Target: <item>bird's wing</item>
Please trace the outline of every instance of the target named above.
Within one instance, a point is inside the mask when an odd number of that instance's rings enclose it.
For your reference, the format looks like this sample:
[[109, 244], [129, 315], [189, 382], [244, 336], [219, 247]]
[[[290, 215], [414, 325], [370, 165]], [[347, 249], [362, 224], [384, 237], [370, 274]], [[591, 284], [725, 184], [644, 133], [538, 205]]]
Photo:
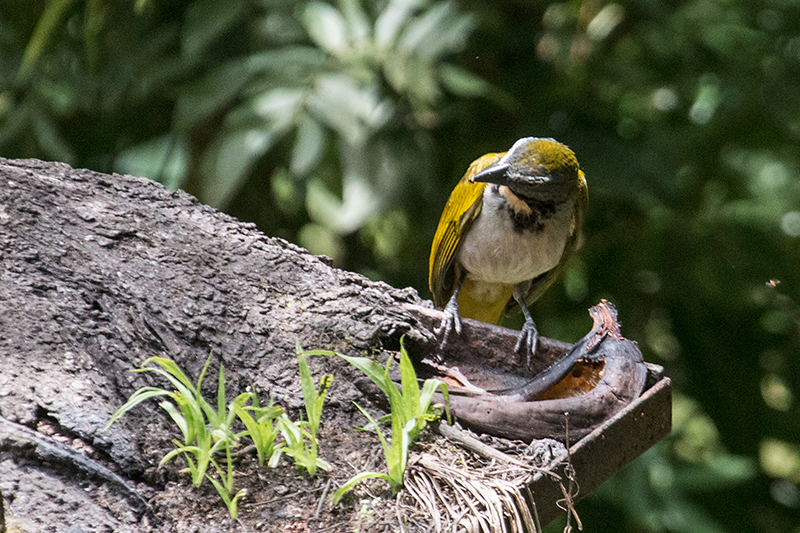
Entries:
[[442, 307], [452, 295], [455, 288], [457, 274], [454, 260], [463, 237], [479, 214], [482, 206], [482, 196], [486, 183], [469, 183], [469, 179], [501, 158], [504, 153], [490, 153], [479, 158], [472, 163], [451, 194], [441, 216], [434, 238], [431, 251], [429, 267], [429, 287], [433, 295], [434, 304], [438, 307]]
[[[526, 305], [529, 306], [541, 296], [552, 284], [557, 278], [565, 266], [567, 257], [582, 245], [582, 229], [586, 210], [588, 203], [588, 188], [583, 171], [579, 171], [575, 201], [575, 209], [571, 226], [570, 234], [565, 245], [562, 257], [557, 266], [533, 279], [526, 295]], [[506, 308], [506, 314], [516, 306], [515, 302], [512, 298]]]

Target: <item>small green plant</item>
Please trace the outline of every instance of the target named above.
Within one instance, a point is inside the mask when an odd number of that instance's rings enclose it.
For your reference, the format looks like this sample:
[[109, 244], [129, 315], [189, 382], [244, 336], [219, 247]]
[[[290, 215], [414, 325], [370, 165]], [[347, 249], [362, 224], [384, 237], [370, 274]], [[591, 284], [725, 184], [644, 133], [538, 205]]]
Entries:
[[[211, 359], [210, 355], [201, 372], [197, 386], [193, 385], [177, 365], [171, 359], [160, 357], [151, 357], [144, 361], [139, 369], [130, 371], [135, 373], [146, 372], [154, 372], [166, 378], [176, 390], [171, 391], [156, 387], [149, 386], [138, 389], [121, 408], [117, 410], [108, 422], [104, 429], [105, 431], [124, 414], [140, 403], [152, 398], [165, 396], [173, 400], [174, 404], [164, 401], [159, 404], [170, 416], [182, 432], [184, 445], [189, 445], [196, 439], [198, 434], [202, 434], [205, 430], [204, 404], [211, 409], [201, 395], [199, 390]], [[158, 364], [161, 368], [148, 366], [151, 362]]]
[[[181, 430], [183, 441], [173, 440], [175, 447], [162, 458], [160, 466], [181, 455], [186, 461], [187, 467], [184, 471], [190, 474], [194, 486], [199, 487], [206, 478], [212, 483], [225, 503], [232, 518], [236, 519], [238, 502], [245, 494], [244, 490], [233, 493], [233, 470], [231, 451], [245, 435], [253, 440], [260, 464], [275, 467], [283, 453], [292, 456], [297, 467], [306, 470], [313, 478], [318, 469], [329, 470], [331, 465], [319, 457], [317, 436], [325, 397], [333, 378], [331, 374], [323, 376], [317, 389], [299, 344], [297, 349], [302, 389], [307, 418], [294, 423], [281, 408], [272, 404], [261, 406], [255, 391], [240, 394], [230, 404], [226, 404], [224, 368], [220, 367], [217, 390], [217, 404], [215, 408], [201, 395], [201, 387], [213, 354], [208, 357], [195, 386], [173, 360], [162, 357], [150, 357], [135, 372], [155, 372], [169, 381], [176, 390], [169, 390], [150, 386], [139, 389], [128, 400], [109, 420], [106, 429], [128, 411], [149, 398], [167, 397], [170, 401], [164, 400], [159, 403]], [[245, 427], [245, 431], [235, 434], [231, 426], [237, 417]], [[214, 456], [225, 453], [224, 467]], [[282, 435], [284, 442], [276, 442], [277, 435]], [[214, 469], [209, 474], [209, 466]]]
[[261, 466], [265, 465], [272, 467], [276, 466], [281, 456], [283, 447], [282, 443], [274, 443], [279, 433], [276, 429], [275, 422], [285, 411], [280, 407], [273, 405], [272, 401], [266, 406], [260, 406], [254, 390], [251, 394], [252, 406], [244, 406], [238, 405], [234, 402], [233, 409], [246, 428], [246, 434], [250, 436], [256, 448], [258, 460]]
[[308, 351], [305, 355], [335, 355], [344, 359], [367, 375], [389, 399], [391, 411], [389, 415], [392, 431], [391, 443], [384, 437], [378, 423], [361, 406], [355, 404], [368, 420], [380, 439], [387, 465], [387, 472], [362, 472], [352, 478], [336, 491], [333, 500], [334, 504], [338, 503], [347, 491], [361, 481], [370, 478], [377, 478], [386, 480], [395, 493], [401, 489], [408, 458], [409, 447], [427, 423], [438, 418], [440, 414], [432, 403], [434, 393], [439, 388], [442, 392], [444, 399], [444, 408], [448, 421], [450, 422], [449, 397], [446, 385], [438, 379], [427, 379], [420, 390], [412, 363], [401, 341], [400, 360], [399, 364], [402, 392], [389, 377], [391, 358], [385, 368], [367, 358], [352, 357], [327, 351]]
[[226, 454], [226, 470], [223, 469], [212, 456], [211, 461], [221, 482], [206, 473], [206, 476], [216, 489], [226, 506], [232, 519], [237, 519], [238, 513], [238, 501], [246, 495], [246, 489], [241, 489], [233, 495], [233, 466], [231, 454], [231, 446], [227, 444], [223, 446]]
[[[173, 440], [175, 447], [160, 460], [160, 466], [179, 455], [184, 457], [188, 465], [185, 471], [191, 475], [193, 485], [198, 488], [206, 477], [214, 485], [227, 507], [231, 517], [236, 520], [238, 502], [246, 493], [243, 489], [233, 494], [233, 475], [231, 451], [243, 434], [235, 435], [231, 429], [237, 406], [241, 409], [252, 396], [250, 392], [240, 394], [230, 405], [226, 405], [224, 371], [220, 365], [217, 392], [217, 409], [213, 408], [201, 394], [201, 386], [213, 354], [207, 360], [195, 386], [173, 360], [161, 357], [149, 357], [136, 372], [154, 372], [166, 378], [177, 390], [171, 391], [155, 387], [144, 387], [136, 391], [130, 398], [111, 418], [104, 429], [109, 427], [124, 414], [143, 401], [165, 395], [175, 403], [164, 400], [159, 403], [181, 430], [183, 441]], [[224, 469], [214, 458], [214, 454], [225, 452], [226, 465]], [[212, 465], [221, 482], [208, 473], [208, 465]], [[159, 366], [147, 366], [153, 362]]]
[[292, 421], [284, 414], [277, 419], [277, 424], [284, 439], [285, 445], [284, 451], [294, 459], [296, 467], [307, 471], [310, 476], [315, 476], [318, 467], [324, 470], [330, 470], [330, 464], [318, 457], [318, 441], [317, 436], [325, 397], [333, 379], [332, 375], [324, 375], [320, 380], [319, 388], [316, 387], [304, 353], [311, 354], [313, 352], [304, 352], [298, 343], [296, 348], [300, 373], [302, 391], [307, 419], [296, 422]]
[[[187, 471], [191, 474], [194, 486], [199, 487], [205, 477], [211, 482], [225, 503], [231, 517], [236, 520], [238, 512], [238, 502], [247, 492], [242, 489], [233, 495], [233, 468], [231, 456], [231, 448], [235, 447], [243, 434], [234, 434], [231, 428], [236, 415], [236, 407], [241, 407], [251, 399], [251, 393], [241, 393], [230, 405], [226, 405], [224, 369], [221, 364], [218, 381], [216, 411], [199, 393], [202, 379], [198, 381], [197, 390], [207, 422], [204, 427], [196, 446], [186, 446], [175, 440], [176, 449], [170, 452], [160, 461], [161, 466], [179, 454], [183, 455], [188, 465]], [[226, 461], [224, 469], [214, 457], [219, 452], [224, 452]], [[209, 463], [213, 466], [220, 481], [206, 471]], [[208, 365], [208, 360], [201, 375], [203, 376]]]

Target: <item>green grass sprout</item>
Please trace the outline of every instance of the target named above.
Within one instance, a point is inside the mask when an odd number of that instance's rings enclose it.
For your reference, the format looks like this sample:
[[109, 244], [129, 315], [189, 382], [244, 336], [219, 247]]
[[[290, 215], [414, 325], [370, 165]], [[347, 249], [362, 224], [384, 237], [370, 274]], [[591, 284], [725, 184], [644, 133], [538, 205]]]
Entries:
[[275, 421], [285, 412], [281, 407], [273, 405], [272, 401], [266, 406], [260, 406], [256, 393], [251, 391], [252, 406], [242, 406], [234, 403], [233, 407], [234, 411], [246, 428], [246, 434], [252, 439], [255, 446], [259, 463], [262, 466], [266, 465], [272, 467], [276, 466], [282, 454], [283, 444], [275, 442], [279, 432], [275, 426]]
[[285, 442], [284, 452], [294, 459], [296, 467], [307, 471], [311, 478], [315, 476], [318, 468], [325, 470], [330, 470], [330, 464], [318, 457], [318, 433], [324, 401], [333, 379], [332, 375], [325, 375], [321, 377], [318, 389], [315, 384], [304, 354], [311, 354], [311, 352], [304, 352], [298, 342], [296, 348], [301, 381], [301, 386], [307, 419], [296, 422], [292, 421], [284, 414], [277, 419], [277, 424]]
[[[142, 402], [152, 398], [165, 397], [171, 399], [159, 402], [159, 406], [166, 411], [182, 433], [183, 441], [173, 440], [175, 447], [160, 460], [159, 467], [178, 456], [182, 456], [188, 465], [184, 472], [189, 473], [194, 487], [199, 487], [205, 479], [210, 479], [225, 503], [232, 518], [236, 519], [238, 502], [246, 493], [242, 489], [232, 496], [233, 488], [233, 468], [230, 450], [237, 445], [241, 434], [235, 434], [231, 427], [237, 413], [252, 397], [251, 393], [241, 393], [231, 404], [226, 404], [224, 368], [220, 365], [217, 389], [217, 403], [216, 410], [201, 394], [202, 383], [214, 352], [211, 353], [204, 366], [195, 386], [173, 360], [162, 357], [151, 357], [144, 361], [139, 369], [132, 372], [153, 372], [167, 379], [176, 390], [172, 391], [150, 386], [138, 389], [123, 406], [114, 413], [104, 429], [108, 428], [124, 414]], [[214, 454], [225, 452], [226, 465], [224, 469], [214, 458]], [[208, 472], [209, 465], [213, 466], [214, 473], [218, 476], [219, 481]], [[152, 364], [159, 366], [146, 366]]]
[[401, 390], [390, 378], [391, 358], [385, 368], [368, 358], [347, 356], [328, 351], [319, 350], [305, 352], [306, 355], [335, 355], [342, 358], [361, 371], [374, 382], [379, 389], [386, 395], [390, 403], [391, 443], [384, 437], [378, 423], [360, 406], [356, 404], [359, 410], [363, 413], [377, 433], [383, 449], [388, 472], [362, 472], [350, 479], [335, 492], [333, 500], [334, 504], [338, 503], [347, 491], [361, 481], [370, 478], [385, 479], [395, 494], [401, 490], [410, 446], [429, 422], [439, 418], [440, 412], [432, 402], [435, 391], [440, 389], [444, 398], [444, 411], [450, 424], [449, 395], [445, 383], [440, 380], [433, 378], [426, 380], [420, 390], [414, 368], [401, 339], [400, 366]]

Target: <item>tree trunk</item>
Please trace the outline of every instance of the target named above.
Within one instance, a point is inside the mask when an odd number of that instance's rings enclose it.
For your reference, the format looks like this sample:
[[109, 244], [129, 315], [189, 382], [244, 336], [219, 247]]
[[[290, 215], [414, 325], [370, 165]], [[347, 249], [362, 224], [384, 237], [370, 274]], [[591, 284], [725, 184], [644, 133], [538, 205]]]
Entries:
[[[205, 383], [215, 386], [218, 366], [223, 362], [229, 399], [250, 385], [291, 411], [302, 406], [294, 343], [354, 355], [397, 347], [402, 336], [421, 353], [432, 348], [436, 340], [402, 304], [427, 305], [413, 289], [399, 290], [331, 267], [329, 261], [203, 205], [186, 193], [169, 191], [149, 180], [69, 168], [65, 164], [0, 159], [0, 491], [4, 495], [6, 525], [28, 531], [184, 531], [233, 527], [214, 490], [194, 490], [177, 468], [157, 469], [158, 462], [179, 434], [169, 418], [153, 401], [137, 407], [106, 431], [101, 431], [113, 412], [138, 388], [147, 385], [167, 386], [153, 375], [128, 372], [150, 356], [170, 356], [194, 381], [212, 350], [215, 355]], [[353, 461], [353, 446], [352, 425], [364, 423], [351, 403], [361, 397], [353, 384], [357, 373], [339, 358], [315, 357], [310, 362], [313, 374], [331, 373], [335, 376], [324, 414], [324, 437], [341, 445], [322, 449], [334, 465]], [[256, 529], [268, 530], [275, 525], [262, 509], [281, 510], [284, 484], [263, 478], [261, 473], [236, 482], [274, 504], [252, 507], [248, 519]], [[305, 496], [315, 506], [320, 492]]]

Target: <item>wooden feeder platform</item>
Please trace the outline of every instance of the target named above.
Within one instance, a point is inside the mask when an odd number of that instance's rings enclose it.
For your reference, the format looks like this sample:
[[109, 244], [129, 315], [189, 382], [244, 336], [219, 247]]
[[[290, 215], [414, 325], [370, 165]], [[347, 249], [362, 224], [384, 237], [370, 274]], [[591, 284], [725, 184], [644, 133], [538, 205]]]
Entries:
[[[446, 349], [418, 363], [418, 373], [433, 375], [449, 383], [451, 409], [459, 423], [477, 433], [530, 442], [539, 439], [555, 439], [569, 446], [568, 451], [516, 484], [527, 505], [515, 505], [521, 514], [536, 517], [537, 528], [564, 514], [564, 503], [568, 498], [570, 506], [585, 496], [669, 433], [671, 429], [671, 384], [661, 367], [644, 362], [637, 344], [621, 336], [614, 306], [604, 301], [589, 310], [594, 322], [592, 330], [574, 345], [542, 337], [535, 359], [528, 369], [524, 357], [513, 356], [518, 331], [462, 318], [462, 333], [451, 335]], [[441, 311], [416, 306], [414, 311], [431, 330], [441, 322]], [[461, 437], [449, 428], [441, 433], [463, 445], [463, 439], [474, 441], [472, 437]], [[533, 531], [530, 525], [507, 529], [511, 531]], [[566, 498], [567, 485], [580, 488]], [[545, 384], [537, 386], [543, 375]]]

